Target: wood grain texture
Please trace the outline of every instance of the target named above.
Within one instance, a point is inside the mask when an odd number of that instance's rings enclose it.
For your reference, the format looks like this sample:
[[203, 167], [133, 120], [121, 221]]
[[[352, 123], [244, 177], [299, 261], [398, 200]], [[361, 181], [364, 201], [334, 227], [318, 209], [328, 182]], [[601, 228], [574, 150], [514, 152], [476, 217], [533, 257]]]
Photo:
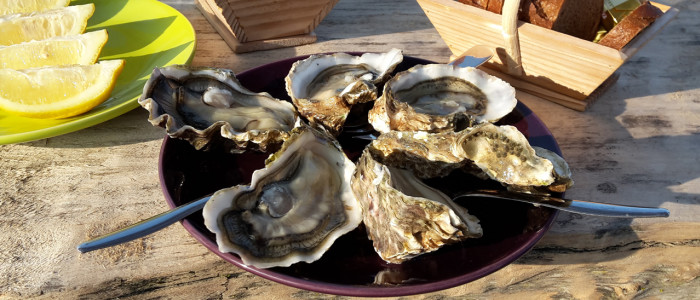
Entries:
[[[513, 264], [477, 281], [442, 291], [402, 299], [691, 299], [700, 295], [700, 156], [700, 81], [696, 74], [700, 67], [700, 5], [690, 0], [661, 1], [680, 10], [677, 17], [616, 71], [621, 77], [584, 113], [539, 99], [521, 98], [552, 131], [572, 169], [575, 185], [566, 196], [612, 203], [664, 207], [672, 212], [668, 219], [606, 219], [561, 213], [553, 226], [535, 248]], [[309, 292], [268, 281], [230, 265], [208, 251], [177, 224], [145, 238], [107, 249], [80, 255], [75, 246], [90, 237], [113, 230], [167, 209], [159, 186], [157, 164], [164, 131], [148, 124], [146, 111], [138, 108], [117, 118], [77, 132], [32, 142], [0, 146], [0, 299], [345, 299], [350, 298]], [[192, 23], [197, 33], [197, 47], [193, 65], [229, 68], [237, 72], [285, 58], [312, 53], [338, 51], [385, 51], [394, 47], [404, 49], [404, 54], [446, 63], [452, 53], [415, 1], [340, 0], [316, 30], [318, 41], [310, 45], [238, 54], [233, 52], [190, 0], [164, 1], [182, 12]]]
[[[497, 55], [486, 65], [515, 86], [524, 86], [533, 87], [523, 91], [533, 94], [544, 94], [537, 90], [548, 89], [558, 96], [542, 98], [576, 109], [587, 108], [586, 101], [617, 69], [624, 61], [670, 21], [678, 11], [662, 4], [658, 6], [668, 13], [667, 18], [661, 18], [652, 24], [649, 31], [635, 39], [635, 44], [620, 51], [581, 39], [521, 21], [517, 21], [517, 1], [505, 2], [503, 16], [489, 11], [450, 0], [417, 0], [422, 8], [455, 55], [461, 54], [469, 48], [479, 44], [496, 48]], [[570, 106], [571, 102], [579, 104]]]
[[[220, 7], [212, 0], [194, 0], [197, 7], [210, 24], [235, 53], [241, 53], [266, 50], [303, 45], [312, 43], [316, 41], [316, 35], [311, 31], [313, 28], [296, 35], [290, 36], [285, 36], [244, 42], [238, 39], [242, 33], [237, 33], [232, 26], [227, 20], [224, 14], [225, 10]], [[319, 25], [316, 21], [313, 27]], [[240, 31], [240, 27], [235, 29]]]
[[280, 38], [301, 35], [310, 34], [339, 0], [318, 0], [296, 1], [267, 0], [261, 1], [233, 0], [209, 0], [209, 5], [218, 7], [222, 12], [220, 21], [228, 25], [231, 29], [231, 33], [242, 43]]
[[506, 74], [513, 76], [523, 76], [523, 69], [518, 30], [518, 13], [521, 1], [519, 0], [505, 0], [502, 11], [502, 19], [501, 24], [503, 39], [503, 43], [505, 50], [505, 55], [502, 61], [504, 63]]

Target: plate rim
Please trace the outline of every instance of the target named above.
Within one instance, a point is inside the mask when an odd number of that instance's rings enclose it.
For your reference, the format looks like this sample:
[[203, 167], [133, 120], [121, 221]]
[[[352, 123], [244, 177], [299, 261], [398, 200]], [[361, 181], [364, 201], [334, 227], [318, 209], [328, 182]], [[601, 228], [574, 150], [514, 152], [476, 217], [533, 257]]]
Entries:
[[[187, 219], [182, 219], [180, 223], [192, 237], [209, 250], [227, 262], [250, 273], [275, 282], [296, 288], [333, 295], [363, 297], [393, 297], [414, 295], [438, 291], [454, 287], [480, 279], [501, 269], [514, 262], [532, 249], [550, 229], [559, 212], [554, 209], [549, 218], [540, 229], [516, 249], [498, 260], [498, 263], [487, 265], [472, 272], [435, 282], [415, 284], [403, 286], [391, 286], [351, 285], [323, 282], [291, 276], [286, 274], [276, 272], [272, 269], [261, 269], [243, 264], [234, 254], [219, 252], [216, 242], [201, 234], [195, 225]], [[159, 156], [158, 167], [160, 185], [167, 204], [171, 208], [177, 207], [167, 187], [163, 167], [163, 162], [167, 149], [168, 142], [175, 139], [166, 135], [162, 142]], [[541, 127], [543, 134], [552, 138], [554, 152], [561, 155], [561, 149], [548, 128], [530, 108], [518, 100], [516, 109], [525, 116], [531, 116]], [[303, 59], [316, 54], [309, 54], [279, 60], [248, 69], [237, 74], [237, 77], [256, 70], [270, 67], [274, 65], [287, 63]], [[435, 63], [425, 59], [403, 55], [407, 57], [428, 63]], [[366, 52], [343, 52], [355, 55]], [[342, 52], [327, 52], [319, 54], [338, 53]]]

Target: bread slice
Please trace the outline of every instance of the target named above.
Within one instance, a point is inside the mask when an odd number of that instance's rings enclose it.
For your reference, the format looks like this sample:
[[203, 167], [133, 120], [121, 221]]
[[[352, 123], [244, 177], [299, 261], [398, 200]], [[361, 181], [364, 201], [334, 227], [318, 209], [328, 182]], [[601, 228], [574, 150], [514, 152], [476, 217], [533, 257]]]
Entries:
[[487, 10], [495, 13], [500, 14], [502, 13], [502, 9], [504, 4], [504, 0], [489, 0], [489, 1], [486, 8]]
[[[518, 14], [518, 19], [522, 21], [588, 40], [595, 38], [603, 11], [603, 0], [522, 0]], [[504, 0], [459, 0], [459, 2], [484, 9], [501, 15]]]
[[594, 39], [599, 26], [602, 14], [604, 9], [603, 0], [522, 0], [519, 15], [520, 20], [590, 41]]
[[489, 0], [457, 0], [460, 2], [468, 5], [477, 7], [482, 9], [486, 9], [488, 4]]
[[624, 18], [604, 36], [599, 42], [599, 44], [619, 50], [627, 44], [640, 32], [651, 24], [664, 13], [662, 10], [646, 1]]

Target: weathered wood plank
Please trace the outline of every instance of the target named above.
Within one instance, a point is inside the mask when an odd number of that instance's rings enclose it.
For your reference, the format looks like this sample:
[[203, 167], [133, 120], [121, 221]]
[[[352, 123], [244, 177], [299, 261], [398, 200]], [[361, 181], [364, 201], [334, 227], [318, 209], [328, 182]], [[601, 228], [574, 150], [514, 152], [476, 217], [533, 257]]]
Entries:
[[[661, 1], [682, 11], [664, 30], [618, 70], [620, 78], [585, 114], [538, 99], [522, 99], [550, 128], [572, 168], [576, 185], [567, 193], [568, 197], [623, 204], [666, 207], [673, 213], [669, 219], [625, 220], [588, 217], [561, 213], [552, 229], [532, 251], [502, 270], [471, 283], [414, 298], [539, 299], [641, 298], [686, 299], [700, 295], [700, 175], [698, 146], [700, 142], [700, 82], [695, 75], [700, 67], [700, 7], [692, 1]], [[0, 275], [0, 299], [145, 299], [244, 299], [297, 298], [334, 299], [338, 297], [291, 288], [251, 275], [219, 259], [194, 240], [179, 224], [140, 240], [82, 255], [74, 247], [89, 237], [108, 232], [167, 209], [158, 182], [157, 160], [164, 132], [148, 124], [146, 111], [139, 108], [115, 119], [74, 133], [33, 142], [0, 146]], [[316, 30], [318, 41], [310, 45], [235, 55], [190, 0], [166, 0], [191, 20], [197, 35], [197, 51], [192, 64], [230, 68], [237, 72], [288, 57], [329, 51], [384, 51], [393, 47], [404, 49], [404, 54], [446, 63], [451, 52], [414, 1], [341, 0]]]

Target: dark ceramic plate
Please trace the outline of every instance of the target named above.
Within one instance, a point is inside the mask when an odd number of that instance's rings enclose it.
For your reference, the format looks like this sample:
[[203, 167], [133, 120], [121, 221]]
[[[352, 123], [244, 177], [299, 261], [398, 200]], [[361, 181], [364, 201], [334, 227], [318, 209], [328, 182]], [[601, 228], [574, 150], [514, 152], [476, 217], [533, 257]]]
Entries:
[[[399, 265], [385, 263], [376, 254], [362, 227], [338, 239], [321, 259], [312, 263], [299, 263], [283, 268], [260, 269], [244, 265], [236, 254], [219, 252], [213, 235], [205, 228], [201, 214], [196, 213], [182, 221], [183, 226], [202, 244], [225, 260], [258, 276], [293, 287], [329, 294], [378, 297], [417, 294], [441, 290], [473, 281], [498, 270], [517, 259], [534, 246], [550, 227], [556, 215], [554, 211], [515, 202], [503, 202], [496, 200], [472, 200], [459, 202], [480, 219], [485, 237], [447, 246]], [[229, 186], [249, 183], [252, 172], [263, 167], [267, 154], [250, 153], [235, 155], [214, 150], [207, 152], [194, 150], [189, 143], [166, 137], [162, 145], [159, 170], [161, 185], [168, 204], [173, 207]], [[289, 99], [284, 86], [284, 80], [293, 62], [307, 57], [296, 57], [261, 66], [236, 75], [243, 85], [254, 91], [265, 91], [280, 99]], [[545, 125], [523, 103], [518, 103], [514, 111], [498, 123], [515, 126], [528, 137], [530, 143], [560, 153], [557, 143]], [[446, 178], [427, 182], [450, 195], [458, 193], [457, 186], [461, 189], [498, 187], [491, 182], [481, 181], [457, 171]], [[338, 138], [349, 157], [355, 161], [366, 143], [361, 140], [342, 136]], [[397, 67], [397, 72], [415, 65], [431, 62], [406, 56], [404, 62]]]

